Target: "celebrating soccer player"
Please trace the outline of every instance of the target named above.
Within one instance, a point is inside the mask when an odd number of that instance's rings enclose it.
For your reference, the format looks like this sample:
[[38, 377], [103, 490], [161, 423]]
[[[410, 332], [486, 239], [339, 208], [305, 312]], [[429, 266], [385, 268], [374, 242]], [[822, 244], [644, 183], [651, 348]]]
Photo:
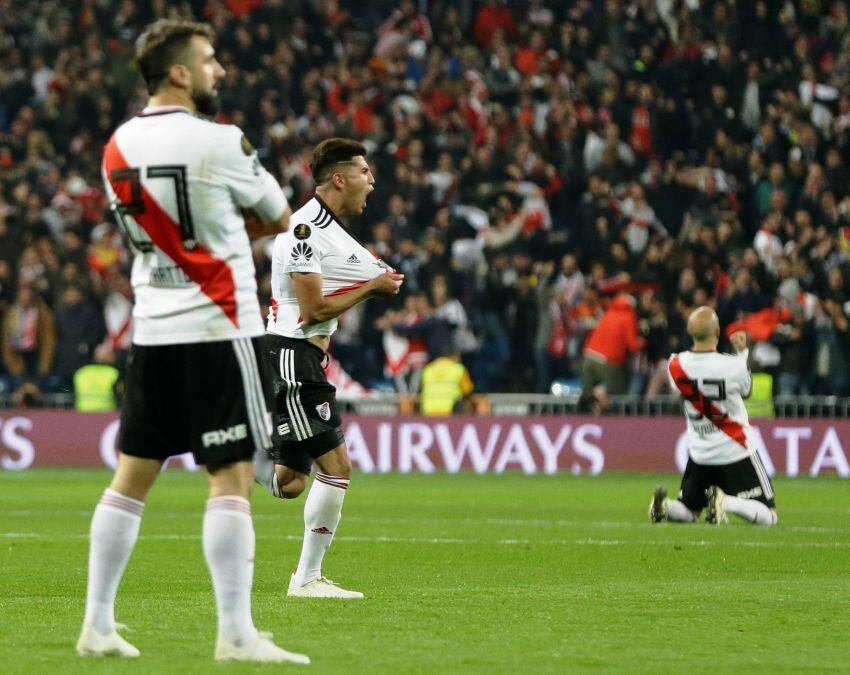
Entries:
[[687, 329], [694, 342], [690, 351], [672, 355], [667, 366], [670, 383], [683, 397], [687, 427], [689, 459], [682, 479], [679, 500], [668, 499], [664, 486], [657, 487], [650, 504], [649, 514], [652, 522], [674, 521], [695, 523], [703, 509], [707, 507], [707, 523], [716, 524], [727, 521], [726, 513], [733, 513], [752, 523], [769, 526], [778, 522], [772, 485], [757, 451], [743, 399], [751, 394], [751, 376], [747, 363], [748, 353], [746, 333], [739, 331], [729, 336], [736, 355], [717, 353], [720, 331], [718, 317], [712, 308], [704, 306], [695, 310], [688, 319]]
[[266, 352], [275, 370], [275, 410], [273, 422], [274, 451], [269, 455], [258, 451], [255, 462], [255, 479], [278, 498], [294, 498], [304, 490], [314, 462], [318, 469], [304, 507], [304, 539], [299, 563], [289, 582], [288, 596], [362, 599], [363, 593], [343, 589], [322, 575], [322, 559], [336, 532], [346, 491], [349, 485], [351, 469], [333, 387], [325, 377], [322, 364], [341, 313], [371, 297], [388, 297], [398, 294], [404, 278], [367, 250], [342, 222], [341, 217], [362, 213], [375, 181], [366, 159], [366, 149], [361, 143], [334, 137], [319, 144], [312, 153], [311, 170], [317, 186], [315, 196], [291, 216], [291, 230], [276, 237], [272, 258], [272, 301], [267, 327]]

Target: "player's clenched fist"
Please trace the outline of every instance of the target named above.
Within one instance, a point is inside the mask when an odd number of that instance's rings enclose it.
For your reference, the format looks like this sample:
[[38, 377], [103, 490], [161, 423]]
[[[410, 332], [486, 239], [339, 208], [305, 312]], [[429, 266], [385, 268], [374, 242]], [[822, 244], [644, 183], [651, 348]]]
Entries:
[[396, 272], [388, 272], [380, 275], [370, 280], [371, 290], [373, 294], [390, 296], [398, 294], [404, 279], [404, 275]]
[[737, 353], [741, 352], [747, 348], [747, 343], [748, 341], [746, 332], [741, 330], [733, 333], [728, 337], [735, 352]]

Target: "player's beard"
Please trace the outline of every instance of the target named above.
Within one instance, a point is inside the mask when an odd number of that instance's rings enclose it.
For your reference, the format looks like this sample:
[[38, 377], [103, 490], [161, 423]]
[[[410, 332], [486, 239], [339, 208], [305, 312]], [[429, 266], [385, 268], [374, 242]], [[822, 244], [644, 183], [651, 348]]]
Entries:
[[218, 114], [220, 107], [219, 99], [216, 91], [211, 89], [206, 91], [197, 91], [192, 93], [192, 99], [199, 114], [209, 117], [213, 117]]

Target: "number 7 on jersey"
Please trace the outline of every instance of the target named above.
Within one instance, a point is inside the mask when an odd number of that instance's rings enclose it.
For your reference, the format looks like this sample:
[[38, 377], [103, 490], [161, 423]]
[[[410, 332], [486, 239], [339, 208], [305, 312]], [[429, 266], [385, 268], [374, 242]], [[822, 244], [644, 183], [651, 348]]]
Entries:
[[[129, 199], [122, 200], [116, 197], [111, 206], [121, 227], [133, 247], [140, 253], [148, 253], [154, 250], [153, 244], [144, 229], [139, 226], [132, 217], [142, 215], [146, 212], [141, 183], [141, 170], [136, 167], [117, 168], [110, 172], [109, 179], [116, 192], [119, 184], [127, 184], [129, 188]], [[146, 179], [169, 179], [173, 181], [176, 199], [180, 236], [185, 250], [193, 250], [197, 244], [189, 202], [186, 175], [186, 165], [157, 165], [147, 167], [145, 174]]]

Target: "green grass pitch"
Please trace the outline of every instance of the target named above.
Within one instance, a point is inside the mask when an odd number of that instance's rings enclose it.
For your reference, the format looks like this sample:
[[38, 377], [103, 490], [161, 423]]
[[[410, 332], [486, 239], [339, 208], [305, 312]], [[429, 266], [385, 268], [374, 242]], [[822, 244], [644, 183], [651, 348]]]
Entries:
[[[644, 475], [562, 476], [354, 475], [339, 533], [326, 558], [325, 572], [333, 579], [367, 593], [366, 601], [289, 600], [284, 593], [299, 552], [303, 499], [282, 502], [257, 489], [252, 499], [258, 540], [253, 611], [258, 628], [272, 631], [282, 646], [311, 655], [313, 673], [719, 672], [826, 671], [850, 668], [850, 485], [834, 478], [775, 480], [781, 523], [771, 531], [739, 523], [721, 527], [649, 525], [645, 513], [653, 487], [663, 480], [673, 492], [679, 477]], [[110, 476], [103, 470], [36, 470], [0, 474], [0, 668], [3, 673], [146, 673], [270, 672], [274, 667], [213, 663], [214, 606], [200, 541], [204, 478], [175, 471], [164, 473], [149, 499], [139, 541], [119, 591], [116, 615], [132, 629], [124, 635], [143, 651], [138, 661], [80, 659], [72, 653], [83, 611], [88, 526], [92, 509]]]

